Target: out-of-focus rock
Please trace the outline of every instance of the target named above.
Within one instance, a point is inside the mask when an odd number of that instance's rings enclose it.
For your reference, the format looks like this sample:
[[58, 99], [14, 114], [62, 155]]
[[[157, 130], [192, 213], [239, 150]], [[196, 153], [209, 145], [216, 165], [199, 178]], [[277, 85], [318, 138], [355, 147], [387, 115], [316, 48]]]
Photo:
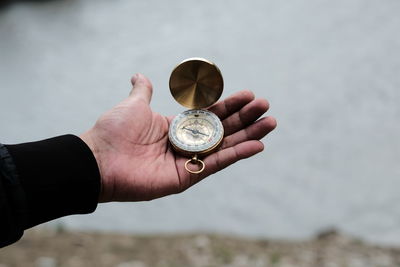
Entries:
[[198, 248], [203, 249], [209, 246], [210, 244], [210, 239], [205, 235], [199, 235], [194, 238], [194, 245]]
[[41, 257], [36, 260], [35, 265], [37, 267], [57, 267], [57, 262], [54, 258], [48, 257]]
[[144, 262], [138, 261], [133, 261], [129, 262], [124, 262], [117, 265], [117, 267], [147, 267], [147, 266]]

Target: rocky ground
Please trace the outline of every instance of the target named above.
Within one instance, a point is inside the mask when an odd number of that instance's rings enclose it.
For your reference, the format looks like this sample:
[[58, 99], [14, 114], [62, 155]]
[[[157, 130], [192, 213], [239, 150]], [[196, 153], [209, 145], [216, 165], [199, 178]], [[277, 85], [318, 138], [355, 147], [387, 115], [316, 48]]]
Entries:
[[0, 267], [15, 267], [26, 266], [43, 267], [86, 266], [146, 267], [215, 266], [234, 267], [260, 266], [287, 267], [291, 266], [302, 267], [336, 267], [400, 266], [400, 248], [379, 247], [339, 234], [334, 231], [322, 233], [313, 240], [297, 242], [266, 240], [253, 240], [219, 235], [199, 234], [151, 236], [125, 235], [121, 234], [70, 232], [63, 230], [54, 231], [39, 229], [27, 231], [22, 240], [15, 244], [0, 250]]

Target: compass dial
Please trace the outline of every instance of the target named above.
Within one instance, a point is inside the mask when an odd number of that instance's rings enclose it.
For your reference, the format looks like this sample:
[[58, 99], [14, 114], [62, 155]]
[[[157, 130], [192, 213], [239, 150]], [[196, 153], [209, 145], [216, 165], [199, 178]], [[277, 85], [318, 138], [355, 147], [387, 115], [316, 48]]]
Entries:
[[216, 115], [206, 110], [188, 110], [178, 115], [172, 120], [169, 132], [169, 138], [174, 148], [179, 151], [188, 154], [195, 154], [200, 155], [210, 153], [221, 143], [224, 133], [222, 123]]

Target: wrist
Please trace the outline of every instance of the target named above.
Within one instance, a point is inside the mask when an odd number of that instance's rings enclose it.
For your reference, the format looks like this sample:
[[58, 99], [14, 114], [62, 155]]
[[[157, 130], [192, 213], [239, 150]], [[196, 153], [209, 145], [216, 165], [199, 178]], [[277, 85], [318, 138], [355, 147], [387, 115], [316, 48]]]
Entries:
[[91, 132], [91, 130], [88, 130], [88, 131], [80, 135], [81, 140], [84, 141], [91, 151], [96, 161], [98, 168], [100, 176], [100, 191], [98, 201], [99, 203], [103, 202], [107, 202], [104, 195], [104, 177], [102, 167], [102, 162], [99, 149], [97, 149], [96, 143], [93, 139]]

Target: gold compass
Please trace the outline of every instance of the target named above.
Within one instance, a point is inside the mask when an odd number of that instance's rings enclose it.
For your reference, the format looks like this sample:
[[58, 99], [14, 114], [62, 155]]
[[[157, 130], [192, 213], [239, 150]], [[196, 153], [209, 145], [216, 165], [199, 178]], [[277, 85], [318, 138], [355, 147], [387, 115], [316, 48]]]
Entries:
[[[172, 72], [169, 83], [171, 93], [177, 102], [190, 109], [179, 114], [172, 120], [169, 130], [169, 139], [174, 150], [181, 154], [190, 158], [185, 164], [185, 169], [191, 173], [201, 173], [205, 168], [205, 163], [199, 158], [214, 152], [222, 142], [224, 131], [222, 123], [215, 114], [205, 109], [215, 103], [221, 96], [223, 89], [223, 79], [220, 71], [214, 63], [202, 58], [191, 58], [185, 60], [176, 66]], [[189, 168], [189, 163], [193, 163], [199, 165], [199, 170], [194, 170]]]

